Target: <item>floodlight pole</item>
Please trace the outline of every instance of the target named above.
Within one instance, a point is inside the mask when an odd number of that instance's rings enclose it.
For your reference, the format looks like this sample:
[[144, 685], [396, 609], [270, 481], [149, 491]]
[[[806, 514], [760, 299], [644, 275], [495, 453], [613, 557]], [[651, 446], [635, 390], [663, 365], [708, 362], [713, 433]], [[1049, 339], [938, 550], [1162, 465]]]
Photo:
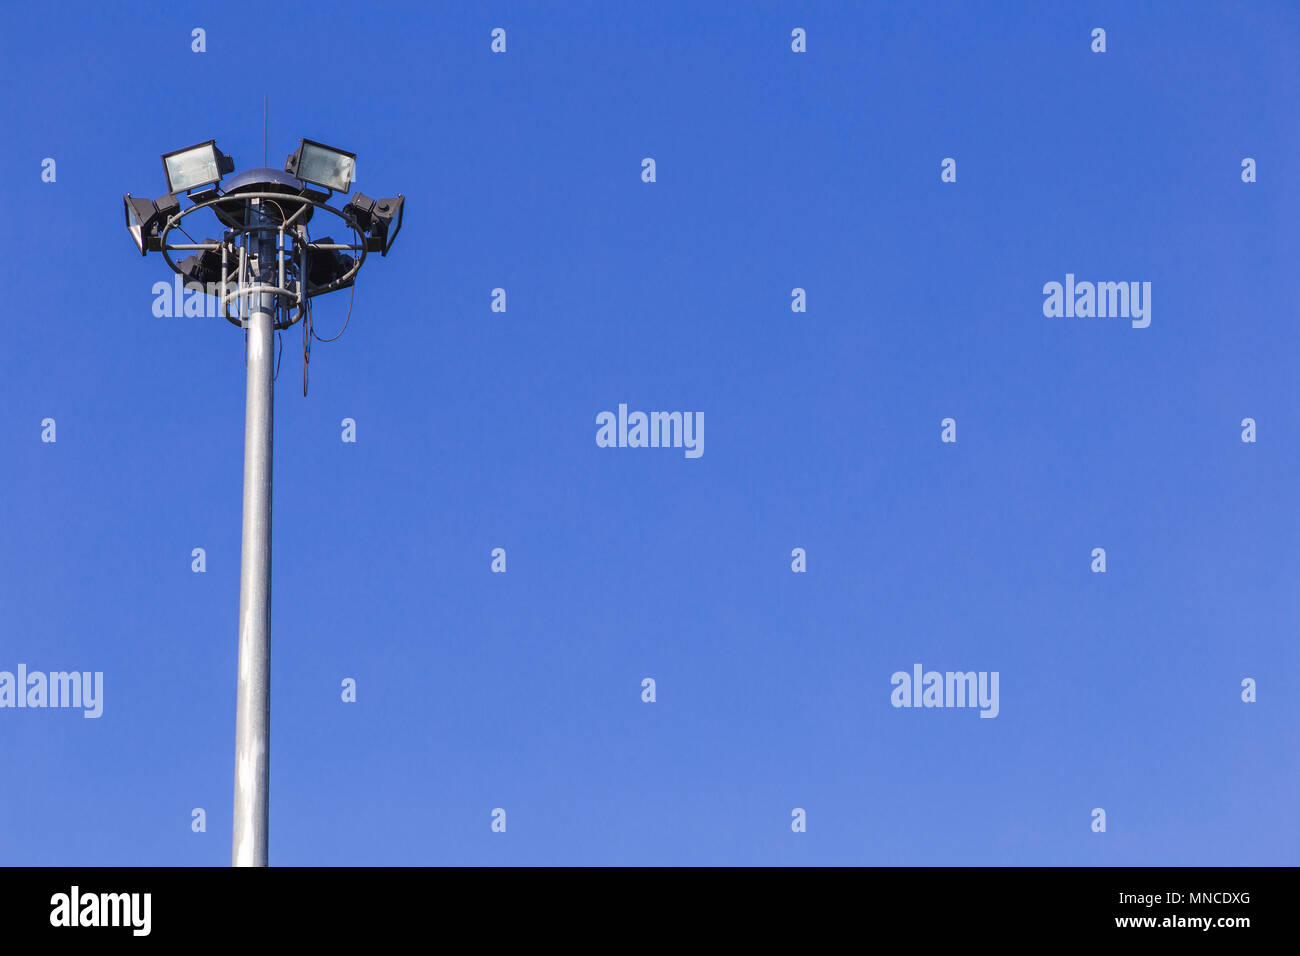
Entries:
[[[270, 642], [274, 336], [277, 296], [266, 291], [240, 297], [247, 320], [246, 374], [247, 379], [239, 627], [236, 751], [232, 861], [233, 866], [268, 866], [268, 833], [270, 742]], [[241, 291], [256, 285], [277, 285], [271, 266], [276, 262], [274, 225], [265, 230], [246, 234], [251, 258], [241, 280]], [[267, 223], [255, 199], [249, 215]]]
[[[348, 194], [355, 155], [304, 139], [283, 172], [267, 168], [247, 170], [220, 186], [222, 173], [233, 172], [233, 162], [210, 141], [163, 156], [170, 193], [156, 202], [124, 195], [124, 217], [138, 252], [160, 251], [176, 275], [217, 281], [222, 317], [245, 331], [246, 404], [237, 687], [235, 776], [231, 859], [234, 866], [267, 866], [269, 833], [271, 622], [271, 572], [274, 346], [276, 332], [310, 319], [309, 299], [351, 286], [371, 250], [386, 256], [403, 223], [404, 196], [375, 200], [357, 193], [341, 210], [328, 204], [331, 194]], [[311, 242], [306, 223], [318, 211], [334, 215], [358, 237], [353, 243]], [[188, 214], [209, 209], [228, 230], [223, 240], [196, 243], [179, 224]], [[305, 173], [318, 178], [298, 179], [299, 160], [311, 145]], [[200, 253], [177, 263], [170, 254], [182, 250]], [[180, 230], [191, 242], [169, 243], [171, 231]], [[238, 254], [235, 289], [227, 292], [233, 277], [231, 252]], [[307, 338], [304, 342], [304, 396], [306, 392]], [[181, 211], [180, 191], [193, 203]]]

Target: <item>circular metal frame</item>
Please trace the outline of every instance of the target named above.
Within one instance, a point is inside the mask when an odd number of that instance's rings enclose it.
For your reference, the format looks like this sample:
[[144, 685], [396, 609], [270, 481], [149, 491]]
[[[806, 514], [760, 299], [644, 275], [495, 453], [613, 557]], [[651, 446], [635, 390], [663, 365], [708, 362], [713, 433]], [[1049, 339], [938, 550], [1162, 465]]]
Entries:
[[[247, 321], [229, 314], [229, 302], [256, 293], [271, 293], [288, 298], [290, 306], [296, 306], [296, 311], [287, 323], [276, 322], [276, 329], [290, 328], [305, 316], [306, 300], [343, 288], [356, 277], [367, 257], [365, 242], [354, 245], [340, 245], [339, 251], [346, 249], [360, 252], [349, 272], [324, 286], [304, 293], [272, 285], [262, 284], [243, 289], [237, 287], [220, 300], [223, 316], [231, 323], [241, 328], [247, 328]], [[250, 199], [272, 200], [278, 203], [308, 205], [336, 215], [357, 235], [363, 235], [362, 231], [340, 210], [310, 196], [267, 191], [263, 192], [242, 192], [218, 197], [192, 206], [170, 217], [164, 225], [159, 238], [162, 255], [171, 269], [178, 275], [182, 274], [170, 255], [169, 251], [193, 251], [187, 247], [168, 247], [167, 238], [172, 229], [177, 228], [185, 217], [199, 210], [212, 207], [219, 203]], [[246, 226], [241, 229], [227, 230], [227, 235], [272, 231], [284, 232], [282, 223], [278, 226], [272, 225]], [[305, 275], [299, 274], [299, 286], [305, 288], [309, 281]], [[277, 258], [285, 255], [284, 248], [277, 250]], [[202, 249], [210, 249], [206, 244], [193, 244]], [[287, 219], [291, 220], [299, 213], [295, 213]], [[221, 283], [225, 284], [225, 272]]]

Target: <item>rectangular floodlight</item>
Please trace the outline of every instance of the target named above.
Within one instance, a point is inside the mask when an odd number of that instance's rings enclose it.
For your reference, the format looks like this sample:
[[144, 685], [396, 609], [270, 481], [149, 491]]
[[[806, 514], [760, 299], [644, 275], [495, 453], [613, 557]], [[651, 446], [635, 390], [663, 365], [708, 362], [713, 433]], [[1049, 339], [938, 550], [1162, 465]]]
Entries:
[[204, 143], [166, 154], [162, 156], [169, 192], [173, 194], [190, 190], [202, 186], [219, 182], [222, 175], [220, 154], [215, 145], [215, 139]]
[[153, 202], [144, 198], [135, 198], [127, 193], [124, 198], [126, 225], [141, 255], [145, 255], [147, 251], [146, 247], [147, 239], [145, 232], [146, 226], [155, 221], [156, 208]]
[[404, 195], [400, 194], [396, 198], [380, 199], [376, 203], [372, 219], [372, 235], [377, 234], [382, 237], [381, 256], [386, 257], [401, 228], [404, 214]]
[[355, 153], [337, 149], [305, 138], [300, 141], [300, 148], [287, 159], [285, 170], [303, 181], [345, 194], [349, 191], [355, 170]]
[[344, 216], [353, 218], [360, 229], [367, 235], [366, 249], [369, 253], [377, 251], [386, 256], [401, 227], [404, 207], [404, 194], [391, 198], [375, 200], [361, 193], [356, 193], [343, 210]]
[[151, 250], [160, 249], [160, 230], [167, 220], [179, 210], [179, 204], [175, 197], [169, 194], [156, 201], [145, 198], [132, 197], [129, 193], [124, 196], [124, 208], [126, 224], [131, 236], [142, 256]]

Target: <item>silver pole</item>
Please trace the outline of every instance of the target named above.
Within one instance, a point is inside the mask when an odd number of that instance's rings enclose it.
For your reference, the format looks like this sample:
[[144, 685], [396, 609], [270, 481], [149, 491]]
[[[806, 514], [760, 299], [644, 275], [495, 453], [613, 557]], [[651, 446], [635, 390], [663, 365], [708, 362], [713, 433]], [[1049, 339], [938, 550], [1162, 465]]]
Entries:
[[[274, 328], [275, 296], [270, 293], [257, 293], [247, 297], [247, 364], [244, 482], [240, 592], [236, 752], [232, 862], [233, 866], [266, 866], [268, 862], [271, 564]], [[257, 253], [257, 269], [242, 277], [246, 284], [270, 284], [274, 279], [272, 268], [275, 246], [271, 233], [248, 234]]]

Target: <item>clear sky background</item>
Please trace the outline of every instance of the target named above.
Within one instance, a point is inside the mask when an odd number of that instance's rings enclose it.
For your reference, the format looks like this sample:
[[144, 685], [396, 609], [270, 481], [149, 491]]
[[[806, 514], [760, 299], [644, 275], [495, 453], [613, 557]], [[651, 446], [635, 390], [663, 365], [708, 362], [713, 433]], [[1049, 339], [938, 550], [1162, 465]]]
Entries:
[[[123, 225], [121, 194], [162, 195], [161, 153], [214, 137], [243, 170], [262, 165], [262, 94], [270, 92], [269, 163], [278, 168], [302, 135], [356, 151], [364, 193], [407, 196], [406, 225], [391, 255], [366, 263], [344, 338], [312, 350], [310, 397], [302, 398], [299, 331], [286, 336], [275, 408], [271, 862], [276, 864], [1295, 864], [1300, 857], [1297, 662], [1298, 507], [1297, 314], [1300, 10], [1293, 3], [721, 4], [584, 4], [61, 4], [9, 9], [1, 36], [4, 332], [0, 356], [0, 669], [104, 671], [105, 712], [0, 709], [0, 861], [16, 864], [229, 864], [232, 802], [244, 403], [243, 334], [220, 319], [154, 317], [152, 283], [172, 278], [160, 257], [139, 258]], [[1000, 672], [1000, 713], [890, 707], [891, 673], [924, 668]], [[596, 447], [596, 414], [629, 408], [705, 412], [705, 453]], [[1151, 327], [1116, 319], [1044, 318], [1042, 284], [1078, 279], [1152, 282]], [[317, 330], [333, 335], [349, 306], [346, 292], [318, 301]], [[956, 418], [958, 443], [940, 443], [942, 418]], [[1242, 157], [1258, 161], [1258, 183], [1240, 181]], [[957, 183], [940, 183], [942, 158], [957, 159]], [[507, 29], [507, 53], [489, 51], [492, 28]], [[1107, 53], [1090, 52], [1092, 28], [1107, 29]], [[807, 573], [791, 573], [792, 548], [807, 549]], [[790, 51], [792, 28], [807, 30], [807, 54]], [[1258, 443], [1241, 442], [1243, 417], [1258, 421]], [[1241, 702], [1243, 678], [1258, 680], [1258, 703]], [[1089, 571], [1094, 547], [1107, 549], [1107, 573]], [[207, 573], [191, 573], [192, 548], [206, 548]], [[489, 571], [495, 547], [507, 549], [507, 574]], [[807, 313], [791, 312], [792, 288], [807, 289]], [[489, 310], [494, 287], [507, 289], [507, 313]], [[1107, 833], [1091, 832], [1092, 808], [1106, 808]], [[641, 182], [642, 158], [657, 160], [657, 183]], [[356, 419], [357, 443], [340, 441], [342, 418]], [[340, 701], [343, 678], [358, 681], [357, 703]], [[192, 28], [205, 28], [207, 53], [191, 53]], [[41, 182], [42, 158], [57, 160], [57, 182]], [[657, 680], [657, 702], [641, 702], [642, 678]]]

